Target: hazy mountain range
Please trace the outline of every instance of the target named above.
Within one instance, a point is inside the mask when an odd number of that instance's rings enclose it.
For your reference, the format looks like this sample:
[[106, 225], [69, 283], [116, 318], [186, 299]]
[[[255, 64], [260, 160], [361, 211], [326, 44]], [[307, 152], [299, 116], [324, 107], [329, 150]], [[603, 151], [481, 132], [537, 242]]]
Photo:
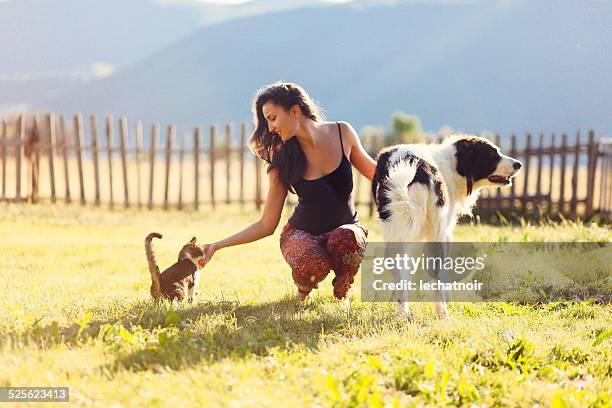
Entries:
[[[0, 105], [23, 104], [52, 111], [125, 114], [132, 119], [191, 125], [250, 120], [250, 100], [258, 87], [282, 78], [302, 84], [325, 109], [329, 120], [349, 120], [356, 127], [388, 124], [391, 113], [398, 110], [420, 116], [424, 129], [435, 130], [444, 125], [467, 131], [544, 132], [595, 128], [600, 134], [612, 132], [612, 55], [609, 51], [612, 38], [612, 3], [601, 1], [586, 2], [559, 0], [471, 2], [360, 2], [332, 6], [326, 3], [291, 3], [254, 1], [246, 6], [227, 7], [180, 2], [166, 4], [144, 1], [106, 1], [97, 9], [79, 9], [78, 4], [94, 1], [61, 0], [74, 6], [73, 14], [49, 14], [36, 20], [22, 14], [19, 21], [37, 21], [37, 41], [26, 42], [30, 54], [11, 59], [24, 35], [6, 28], [5, 3], [0, 2]], [[22, 0], [26, 3], [47, 3], [40, 0]], [[278, 12], [281, 3], [292, 9]], [[47, 72], [38, 77], [24, 73]], [[72, 67], [74, 75], [64, 75]]]

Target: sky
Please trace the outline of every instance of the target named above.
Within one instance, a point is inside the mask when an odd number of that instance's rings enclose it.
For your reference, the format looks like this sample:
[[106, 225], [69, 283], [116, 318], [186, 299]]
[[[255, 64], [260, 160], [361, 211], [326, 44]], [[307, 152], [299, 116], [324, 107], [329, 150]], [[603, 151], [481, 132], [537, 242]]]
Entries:
[[[194, 1], [204, 3], [218, 4], [225, 5], [236, 5], [248, 3], [253, 1], [255, 0], [191, 0]], [[332, 3], [347, 3], [352, 1], [354, 0], [322, 0], [324, 1]], [[168, 2], [168, 0], [165, 1]]]

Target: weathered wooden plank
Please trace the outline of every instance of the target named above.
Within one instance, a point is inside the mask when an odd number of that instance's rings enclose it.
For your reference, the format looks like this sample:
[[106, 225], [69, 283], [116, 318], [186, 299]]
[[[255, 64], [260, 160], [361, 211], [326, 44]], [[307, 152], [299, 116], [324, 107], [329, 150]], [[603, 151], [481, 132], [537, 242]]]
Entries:
[[65, 184], [65, 192], [64, 197], [67, 204], [71, 203], [71, 194], [69, 178], [68, 162], [69, 158], [68, 151], [68, 139], [66, 131], [65, 122], [63, 115], [60, 115], [60, 133], [62, 136], [61, 150], [63, 159], [64, 176]]
[[99, 167], [99, 148], [97, 126], [97, 121], [95, 115], [91, 114], [89, 118], [90, 120], [91, 144], [94, 168], [95, 195], [94, 205], [99, 206], [101, 201], [100, 192]]
[[135, 127], [135, 159], [136, 163], [137, 183], [137, 204], [138, 208], [142, 208], [142, 184], [141, 163], [142, 159], [143, 137], [143, 127], [141, 121], [137, 121]]
[[595, 141], [595, 134], [593, 130], [590, 130], [588, 136], [588, 143], [587, 152], [588, 156], [587, 173], [587, 192], [585, 208], [585, 216], [590, 217], [594, 211], [593, 204], [595, 192], [595, 175], [597, 167], [597, 156], [598, 147]]
[[154, 187], [155, 175], [154, 173], [156, 157], [156, 147], [159, 130], [159, 125], [154, 123], [151, 127], [150, 149], [149, 162], [150, 160], [149, 184], [148, 208], [153, 209], [153, 201]]
[[7, 132], [7, 126], [6, 121], [3, 117], [1, 125], [2, 138], [0, 142], [0, 155], [2, 162], [2, 188], [1, 197], [3, 200], [6, 199], [6, 176], [7, 172], [6, 168], [7, 164], [7, 139], [8, 141]]
[[74, 118], [75, 138], [75, 145], [76, 149], [77, 161], [79, 176], [80, 198], [80, 202], [82, 206], [86, 203], [84, 182], [83, 167], [82, 151], [83, 141], [83, 121], [82, 114], [78, 113]]
[[51, 199], [51, 203], [56, 203], [56, 194], [55, 177], [54, 156], [56, 145], [56, 134], [55, 117], [53, 113], [50, 113], [48, 117], [49, 131], [49, 147], [48, 152], [49, 174], [50, 179]]
[[119, 121], [120, 143], [120, 153], [122, 165], [123, 174], [124, 196], [124, 207], [127, 208], [130, 206], [129, 194], [128, 173], [127, 164], [126, 145], [126, 141], [128, 136], [127, 123], [127, 119], [124, 117], [120, 117]]
[[194, 147], [193, 151], [194, 155], [194, 183], [195, 181], [194, 190], [194, 206], [195, 210], [199, 210], [199, 169], [200, 147], [200, 128], [196, 127], [194, 131]]
[[34, 122], [33, 126], [32, 137], [26, 141], [26, 155], [29, 159], [30, 169], [30, 191], [28, 197], [28, 201], [32, 203], [37, 203], [39, 195], [40, 173], [40, 149], [41, 145], [43, 124], [41, 119], [39, 113], [34, 113]]
[[209, 147], [210, 149], [209, 153], [210, 167], [210, 189], [211, 203], [213, 210], [215, 207], [215, 162], [216, 158], [215, 149], [215, 140], [216, 130], [215, 126], [210, 126], [210, 143]]
[[246, 124], [242, 122], [241, 126], [240, 147], [239, 154], [240, 152], [240, 188], [239, 199], [242, 206], [245, 202], [244, 197], [244, 173], [245, 167], [244, 156], [244, 152], [246, 148]]
[[109, 173], [109, 189], [110, 199], [109, 204], [112, 209], [114, 206], [114, 189], [113, 166], [113, 137], [112, 116], [106, 116], [105, 121], [105, 131], [107, 146], [107, 153]]
[[16, 151], [16, 200], [21, 200], [21, 167], [23, 152], [25, 137], [25, 115], [22, 113], [19, 117], [18, 123]]
[[531, 138], [532, 138], [531, 134], [527, 134], [526, 145], [524, 152], [524, 180], [522, 196], [521, 200], [523, 207], [527, 202], [526, 198], [529, 196], [528, 186], [529, 188], [529, 176], [530, 170], [531, 152], [532, 154], [531, 147]]
[[261, 175], [262, 161], [257, 155], [255, 158], [256, 186], [256, 195], [255, 199], [256, 209], [260, 210], [262, 202], [261, 193], [262, 186], [261, 185]]
[[169, 201], [168, 203], [169, 195], [169, 182], [170, 178], [171, 158], [172, 146], [174, 137], [175, 129], [174, 125], [169, 125], [167, 128], [166, 140], [165, 157], [165, 172], [164, 195], [164, 199], [163, 208], [167, 210], [169, 207]]
[[181, 142], [179, 150], [179, 183], [178, 200], [178, 204], [177, 206], [179, 210], [183, 208], [183, 189], [184, 167], [184, 155], [186, 147], [186, 136], [181, 137]]
[[549, 174], [548, 193], [548, 197], [547, 201], [549, 213], [553, 214], [553, 209], [552, 198], [554, 187], [555, 159], [556, 136], [553, 132], [551, 139], [549, 158], [550, 162], [549, 167]]
[[558, 207], [560, 213], [565, 213], [565, 208], [566, 204], [565, 197], [565, 180], [567, 161], [567, 134], [563, 133], [561, 138], [560, 159], [560, 195]]
[[[516, 135], [512, 134], [511, 136], [510, 155], [511, 157], [516, 158], [517, 154], [516, 145]], [[513, 182], [510, 189], [510, 206], [513, 207], [515, 203], [514, 203], [516, 196], [515, 192], [516, 188], [515, 186], [515, 182]]]
[[577, 200], [578, 178], [578, 174], [580, 155], [580, 132], [578, 131], [576, 135], [576, 140], [574, 152], [574, 158], [572, 176], [571, 182], [572, 184], [572, 192], [570, 204], [570, 209], [572, 217], [576, 217], [577, 213]]
[[[495, 199], [496, 207], [499, 208], [501, 207], [502, 199], [502, 189], [498, 187], [496, 189]], [[503, 151], [501, 144], [501, 139], [499, 134], [495, 134], [494, 139], [494, 143]]]

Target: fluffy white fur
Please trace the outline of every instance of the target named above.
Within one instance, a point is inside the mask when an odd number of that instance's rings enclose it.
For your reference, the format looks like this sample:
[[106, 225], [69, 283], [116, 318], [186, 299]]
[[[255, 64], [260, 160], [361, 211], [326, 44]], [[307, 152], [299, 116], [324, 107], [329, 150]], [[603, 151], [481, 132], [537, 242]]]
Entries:
[[[485, 179], [474, 182], [471, 194], [468, 195], [466, 178], [458, 173], [455, 142], [462, 138], [475, 136], [460, 135], [447, 138], [442, 144], [416, 144], [396, 146], [388, 161], [389, 175], [379, 186], [377, 196], [385, 195], [391, 201], [382, 209], [390, 211], [391, 216], [386, 220], [381, 220], [381, 231], [384, 242], [451, 242], [453, 238], [453, 230], [460, 215], [471, 215], [472, 209], [476, 202], [480, 191], [483, 187], [500, 185]], [[441, 206], [436, 204], [438, 198], [434, 193], [433, 185], [427, 186], [420, 183], [414, 183], [407, 187], [415, 177], [417, 163], [399, 159], [409, 152], [419, 157], [436, 169], [443, 180], [441, 188], [446, 202]], [[519, 171], [513, 166], [519, 162], [498, 152], [501, 159], [492, 174], [510, 178]], [[449, 315], [444, 292], [437, 292], [434, 298], [434, 313], [439, 318], [448, 319]], [[395, 298], [399, 312], [410, 317], [406, 294], [402, 291], [396, 293]], [[410, 277], [400, 276], [401, 272], [395, 271], [397, 281]]]

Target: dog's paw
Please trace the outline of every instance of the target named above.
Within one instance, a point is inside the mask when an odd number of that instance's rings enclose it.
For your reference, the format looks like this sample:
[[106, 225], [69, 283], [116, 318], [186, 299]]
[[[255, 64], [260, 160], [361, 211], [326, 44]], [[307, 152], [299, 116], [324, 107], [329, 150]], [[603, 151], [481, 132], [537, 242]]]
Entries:
[[414, 319], [408, 303], [400, 302], [396, 302], [396, 309], [397, 313], [401, 319], [405, 319], [406, 320], [410, 323], [412, 323]]
[[443, 320], [450, 322], [450, 315], [447, 304], [443, 302], [434, 302], [434, 315], [436, 319]]

